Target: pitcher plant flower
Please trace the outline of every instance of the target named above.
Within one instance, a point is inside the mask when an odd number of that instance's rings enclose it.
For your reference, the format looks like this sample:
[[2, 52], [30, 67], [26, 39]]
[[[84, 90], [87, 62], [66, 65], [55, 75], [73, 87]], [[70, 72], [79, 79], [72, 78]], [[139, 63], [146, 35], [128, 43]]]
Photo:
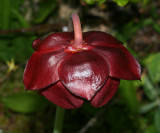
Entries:
[[59, 106], [63, 108], [69, 109], [78, 108], [82, 106], [84, 102], [84, 99], [88, 100], [91, 104], [93, 106], [97, 108], [103, 106], [113, 97], [116, 92], [120, 82], [120, 79], [131, 80], [140, 80], [141, 71], [141, 67], [137, 61], [128, 50], [124, 47], [120, 41], [116, 39], [112, 36], [106, 33], [98, 31], [91, 31], [82, 33], [80, 21], [78, 16], [75, 12], [72, 16], [72, 19], [74, 32], [64, 32], [54, 33], [49, 35], [43, 39], [38, 39], [34, 40], [32, 46], [35, 51], [29, 60], [26, 66], [24, 73], [23, 80], [26, 90], [37, 90], [50, 101]]

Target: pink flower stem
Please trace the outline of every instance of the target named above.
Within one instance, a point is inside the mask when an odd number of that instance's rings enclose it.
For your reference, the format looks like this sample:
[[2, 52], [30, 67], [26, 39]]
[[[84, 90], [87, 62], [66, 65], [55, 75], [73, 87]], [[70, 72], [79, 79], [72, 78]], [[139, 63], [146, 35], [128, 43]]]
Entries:
[[73, 28], [69, 26], [71, 25], [68, 26], [73, 29], [74, 29], [74, 44], [76, 48], [82, 48], [83, 40], [81, 26], [80, 20], [78, 15], [76, 14], [78, 13], [73, 13], [71, 16], [72, 20], [73, 24], [72, 22], [73, 26], [72, 24]]

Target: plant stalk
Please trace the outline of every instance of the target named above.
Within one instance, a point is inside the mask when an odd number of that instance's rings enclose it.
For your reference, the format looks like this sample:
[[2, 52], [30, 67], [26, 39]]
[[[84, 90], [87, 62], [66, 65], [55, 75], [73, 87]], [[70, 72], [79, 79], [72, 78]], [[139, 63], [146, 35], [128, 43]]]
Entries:
[[56, 114], [54, 126], [53, 133], [62, 133], [63, 123], [64, 119], [65, 109], [58, 106], [57, 105]]

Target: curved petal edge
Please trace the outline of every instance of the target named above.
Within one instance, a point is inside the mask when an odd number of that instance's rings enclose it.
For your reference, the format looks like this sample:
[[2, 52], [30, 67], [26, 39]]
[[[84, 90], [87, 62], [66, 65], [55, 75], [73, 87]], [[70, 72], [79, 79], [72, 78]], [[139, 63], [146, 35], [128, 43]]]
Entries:
[[50, 87], [49, 87], [46, 89], [41, 90], [40, 93], [44, 96], [50, 101], [55, 104], [63, 108], [68, 109], [73, 109], [81, 107], [83, 104], [83, 99], [74, 95], [67, 90], [62, 84], [60, 81], [58, 82]]
[[122, 45], [117, 45], [113, 46], [105, 46], [107, 47], [101, 46], [96, 46], [95, 49], [92, 50], [101, 54], [106, 58], [108, 62], [110, 67], [110, 71], [109, 76], [121, 79], [130, 80], [140, 80], [141, 76], [141, 68], [138, 62], [126, 48]]
[[58, 51], [56, 52], [47, 52], [49, 53], [34, 52], [30, 59], [29, 60], [24, 71], [23, 80], [25, 86], [27, 90], [35, 90], [44, 88], [51, 84], [52, 84], [58, 81], [59, 79], [57, 72], [57, 65], [62, 58], [67, 54], [62, 52], [64, 51]]
[[91, 105], [97, 108], [101, 107], [108, 103], [109, 100], [113, 97], [117, 90], [119, 86], [120, 81], [119, 79], [115, 79], [110, 77], [108, 77], [108, 79], [101, 89], [98, 91], [91, 101]]
[[84, 40], [86, 43], [98, 46], [102, 46], [113, 45], [119, 45], [123, 44], [123, 43], [115, 38], [111, 35], [104, 32], [98, 31], [91, 31], [83, 33], [83, 36]]

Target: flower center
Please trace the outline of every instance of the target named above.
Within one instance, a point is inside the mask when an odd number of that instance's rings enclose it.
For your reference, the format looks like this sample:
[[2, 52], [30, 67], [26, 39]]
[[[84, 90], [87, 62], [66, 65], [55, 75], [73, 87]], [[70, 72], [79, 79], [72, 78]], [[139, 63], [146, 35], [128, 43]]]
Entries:
[[91, 45], [89, 45], [83, 41], [83, 38], [82, 33], [80, 20], [78, 15], [76, 14], [78, 13], [74, 13], [71, 15], [72, 23], [70, 20], [69, 25], [69, 30], [73, 30], [74, 28], [74, 39], [75, 40], [71, 41], [70, 45], [65, 48], [65, 52], [72, 53], [73, 53], [83, 50], [89, 50], [93, 48]]
[[71, 41], [70, 45], [65, 48], [65, 52], [69, 53], [73, 53], [78, 52], [84, 50], [89, 50], [93, 49], [93, 46], [92, 46], [88, 44], [83, 41], [81, 47], [79, 48], [75, 47], [74, 41]]

